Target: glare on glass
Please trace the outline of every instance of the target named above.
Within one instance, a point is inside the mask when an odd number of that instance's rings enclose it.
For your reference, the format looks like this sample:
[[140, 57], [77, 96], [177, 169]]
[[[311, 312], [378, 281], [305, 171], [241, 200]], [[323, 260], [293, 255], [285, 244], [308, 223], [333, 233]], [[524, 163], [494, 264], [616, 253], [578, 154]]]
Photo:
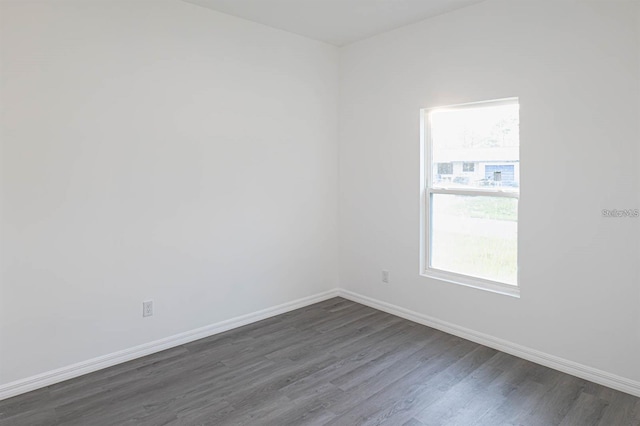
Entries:
[[520, 184], [519, 161], [519, 105], [514, 103], [491, 106], [480, 106], [476, 108], [458, 108], [435, 110], [429, 114], [430, 126], [432, 173], [432, 187], [437, 188], [462, 188], [497, 189], [510, 191], [517, 190]]

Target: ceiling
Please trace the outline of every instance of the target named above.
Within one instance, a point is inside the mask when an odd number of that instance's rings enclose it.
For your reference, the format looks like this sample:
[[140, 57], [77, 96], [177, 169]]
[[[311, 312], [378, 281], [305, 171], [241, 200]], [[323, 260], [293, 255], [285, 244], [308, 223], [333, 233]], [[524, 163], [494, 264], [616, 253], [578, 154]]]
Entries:
[[331, 44], [341, 46], [387, 31], [437, 15], [477, 3], [484, 0], [182, 0], [204, 7]]

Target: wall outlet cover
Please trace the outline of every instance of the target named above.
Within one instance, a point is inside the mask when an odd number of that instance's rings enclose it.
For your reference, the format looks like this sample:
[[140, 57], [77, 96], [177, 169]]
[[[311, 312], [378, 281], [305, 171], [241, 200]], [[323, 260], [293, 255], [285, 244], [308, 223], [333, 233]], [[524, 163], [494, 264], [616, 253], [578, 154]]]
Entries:
[[153, 316], [153, 300], [143, 301], [143, 317]]

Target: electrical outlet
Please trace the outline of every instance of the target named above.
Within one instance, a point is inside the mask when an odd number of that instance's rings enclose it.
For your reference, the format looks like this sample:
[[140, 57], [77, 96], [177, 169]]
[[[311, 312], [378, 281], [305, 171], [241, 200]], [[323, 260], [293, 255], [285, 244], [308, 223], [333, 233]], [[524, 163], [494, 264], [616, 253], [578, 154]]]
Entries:
[[143, 304], [143, 317], [148, 317], [153, 315], [153, 301], [149, 300], [150, 301], [144, 301]]
[[383, 283], [390, 283], [390, 272], [387, 270], [382, 270], [381, 277]]

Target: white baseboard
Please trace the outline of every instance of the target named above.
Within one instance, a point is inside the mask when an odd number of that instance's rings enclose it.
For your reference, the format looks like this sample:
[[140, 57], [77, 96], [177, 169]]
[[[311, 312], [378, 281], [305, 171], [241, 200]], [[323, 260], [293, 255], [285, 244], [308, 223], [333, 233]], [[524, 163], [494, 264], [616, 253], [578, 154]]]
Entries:
[[555, 356], [447, 322], [343, 289], [332, 290], [199, 328], [141, 345], [88, 360], [23, 379], [0, 386], [0, 400], [5, 399], [135, 359], [239, 327], [335, 297], [340, 296], [353, 301], [460, 337], [563, 372], [636, 396], [640, 397], [640, 382], [632, 380]]
[[255, 312], [178, 334], [148, 343], [88, 360], [6, 384], [0, 386], [0, 400], [12, 397], [86, 374], [158, 352], [255, 322], [338, 296], [338, 289], [328, 291], [296, 300]]
[[338, 295], [349, 300], [410, 320], [480, 344], [577, 377], [614, 389], [636, 396], [640, 398], [640, 382], [629, 379], [552, 355], [485, 334], [450, 323], [394, 305], [339, 288]]

